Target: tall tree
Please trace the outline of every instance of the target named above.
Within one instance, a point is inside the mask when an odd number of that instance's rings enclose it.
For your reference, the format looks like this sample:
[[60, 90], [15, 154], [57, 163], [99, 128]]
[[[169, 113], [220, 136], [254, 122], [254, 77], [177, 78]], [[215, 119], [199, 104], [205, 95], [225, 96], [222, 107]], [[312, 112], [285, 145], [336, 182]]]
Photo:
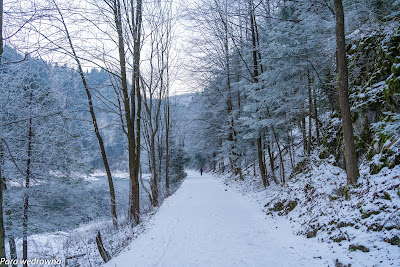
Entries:
[[[251, 32], [252, 47], [253, 71], [253, 78], [255, 83], [258, 83], [259, 69], [259, 58], [257, 46], [257, 39], [255, 27], [254, 5], [253, 1], [249, 1], [249, 12]], [[263, 139], [264, 141], [263, 134], [263, 129], [261, 129], [258, 135], [257, 140], [257, 151], [259, 168], [262, 180], [264, 186], [268, 186], [266, 167], [264, 154]]]
[[110, 197], [111, 205], [111, 213], [113, 220], [114, 227], [118, 228], [118, 222], [116, 210], [115, 192], [113, 180], [105, 148], [102, 136], [101, 136], [96, 116], [94, 109], [92, 97], [82, 66], [80, 59], [77, 54], [73, 43], [65, 20], [63, 15], [56, 2], [53, 0], [53, 3], [60, 17], [59, 19], [62, 24], [63, 31], [68, 42], [70, 50], [70, 54], [76, 63], [78, 67], [78, 72], [82, 82], [88, 101], [89, 110], [91, 117], [94, 130], [100, 148], [103, 164], [106, 171], [109, 188]]
[[[106, 4], [110, 7], [113, 13], [114, 24], [118, 39], [116, 43], [118, 47], [118, 55], [120, 87], [123, 96], [122, 98], [124, 110], [124, 116], [126, 127], [126, 133], [128, 141], [129, 168], [130, 182], [131, 187], [130, 189], [129, 204], [130, 202], [129, 214], [131, 222], [138, 224], [140, 220], [139, 176], [140, 162], [140, 154], [141, 142], [140, 144], [142, 98], [140, 90], [140, 59], [141, 41], [142, 21], [142, 0], [136, 0], [136, 14], [134, 14], [134, 0], [130, 1], [131, 16], [129, 26], [130, 32], [134, 42], [133, 49], [133, 66], [132, 87], [130, 91], [128, 87], [127, 70], [127, 57], [125, 49], [125, 35], [124, 31], [121, 4], [119, 0], [105, 0]], [[129, 10], [126, 5], [124, 10]]]
[[344, 14], [343, 5], [341, 0], [334, 0], [336, 16], [336, 32], [337, 54], [338, 83], [339, 97], [339, 102], [342, 120], [344, 146], [345, 150], [345, 156], [347, 179], [348, 184], [356, 184], [359, 173], [355, 149], [353, 129], [352, 125], [350, 109], [348, 91], [348, 73], [345, 38]]
[[24, 198], [23, 221], [23, 259], [25, 262], [22, 266], [27, 267], [28, 266], [27, 262], [28, 256], [28, 243], [27, 239], [28, 235], [28, 219], [29, 199], [29, 195], [28, 191], [30, 186], [31, 172], [32, 150], [33, 126], [32, 110], [33, 102], [33, 91], [37, 85], [35, 81], [27, 85], [30, 86], [26, 89], [30, 90], [29, 103], [28, 102], [30, 112], [29, 113], [29, 118], [28, 143], [27, 154], [26, 173], [25, 188], [26, 192], [24, 194]]
[[[3, 141], [4, 140], [0, 139], [0, 259], [5, 258], [6, 258], [5, 247], [5, 230], [4, 226], [3, 205], [3, 188], [4, 190], [2, 173], [3, 153]], [[1, 70], [3, 55], [3, 0], [0, 0], [0, 68]], [[1, 266], [6, 266], [6, 264], [2, 263]]]
[[165, 106], [164, 116], [165, 120], [165, 133], [166, 131], [165, 140], [166, 145], [165, 166], [165, 175], [166, 193], [167, 197], [170, 193], [170, 143], [170, 133], [171, 129], [170, 112], [170, 101], [169, 90], [167, 89], [166, 101]]
[[150, 31], [148, 38], [149, 42], [147, 44], [149, 48], [148, 68], [148, 72], [142, 74], [142, 90], [144, 98], [144, 112], [143, 133], [148, 153], [149, 167], [151, 174], [150, 184], [152, 195], [152, 202], [153, 206], [157, 206], [162, 193], [161, 172], [164, 161], [166, 166], [169, 159], [163, 159], [164, 155], [164, 149], [170, 149], [166, 143], [167, 148], [164, 147], [164, 133], [167, 139], [166, 142], [168, 143], [169, 119], [168, 115], [169, 95], [169, 62], [171, 43], [171, 7], [172, 1], [155, 2], [153, 6], [148, 5], [151, 9], [148, 24]]

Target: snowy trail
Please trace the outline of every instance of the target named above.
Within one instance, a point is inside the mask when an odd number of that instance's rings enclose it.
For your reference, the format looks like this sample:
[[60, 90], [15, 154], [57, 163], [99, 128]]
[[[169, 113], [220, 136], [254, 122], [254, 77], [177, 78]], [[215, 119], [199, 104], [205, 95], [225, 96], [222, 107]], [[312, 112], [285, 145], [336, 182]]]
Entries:
[[208, 174], [202, 175], [190, 171], [187, 178], [175, 194], [167, 199], [154, 216], [147, 230], [135, 240], [118, 256], [104, 266], [129, 266], [322, 266], [333, 265], [332, 256], [327, 245], [295, 235], [285, 219], [273, 219], [263, 214], [259, 206], [231, 189], [224, 186], [222, 182]]

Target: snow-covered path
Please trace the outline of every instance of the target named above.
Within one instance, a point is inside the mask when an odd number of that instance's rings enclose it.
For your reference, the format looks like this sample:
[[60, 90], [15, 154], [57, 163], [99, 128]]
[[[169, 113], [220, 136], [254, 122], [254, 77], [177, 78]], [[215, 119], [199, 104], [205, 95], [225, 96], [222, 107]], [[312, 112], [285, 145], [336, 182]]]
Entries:
[[326, 244], [322, 244], [293, 234], [289, 224], [283, 219], [273, 219], [263, 214], [259, 206], [255, 203], [228, 188], [219, 180], [207, 174], [201, 176], [194, 172], [189, 172], [188, 177], [177, 192], [166, 200], [154, 216], [147, 230], [135, 240], [118, 256], [110, 261], [106, 266], [236, 266], [322, 266], [333, 265], [332, 256]]

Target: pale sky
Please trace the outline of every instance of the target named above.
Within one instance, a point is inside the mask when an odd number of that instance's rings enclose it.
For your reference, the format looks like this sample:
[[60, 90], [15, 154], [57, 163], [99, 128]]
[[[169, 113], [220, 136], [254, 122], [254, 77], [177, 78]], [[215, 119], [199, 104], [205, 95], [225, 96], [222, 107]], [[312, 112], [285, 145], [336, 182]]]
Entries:
[[[22, 53], [29, 52], [35, 57], [40, 57], [54, 64], [76, 66], [71, 58], [58, 50], [46, 40], [47, 36], [56, 41], [60, 46], [66, 47], [70, 51], [66, 37], [55, 32], [54, 25], [61, 25], [53, 18], [50, 23], [48, 19], [49, 12], [39, 13], [42, 7], [51, 5], [51, 1], [31, 0], [22, 0], [20, 1], [5, 1], [4, 6], [5, 13], [4, 20], [4, 36], [9, 38], [5, 40], [5, 44], [12, 46]], [[56, 1], [61, 8], [78, 54], [83, 58], [88, 58], [104, 57], [103, 53], [107, 55], [106, 61], [117, 57], [116, 46], [106, 34], [115, 34], [114, 30], [104, 22], [104, 17], [97, 10], [93, 13], [87, 12], [90, 6], [87, 1], [79, 0], [72, 1]], [[188, 70], [188, 66], [192, 68], [194, 63], [190, 57], [190, 46], [188, 42], [194, 34], [185, 27], [190, 23], [182, 16], [184, 9], [193, 1], [189, 0], [174, 0], [173, 5], [175, 21], [173, 28], [174, 39], [172, 43], [171, 56], [172, 61], [170, 66], [171, 80], [171, 94], [177, 94], [188, 93], [201, 90], [201, 85], [197, 82], [194, 74]], [[92, 63], [82, 59], [82, 63], [87, 69], [96, 65]], [[142, 47], [142, 60], [146, 61], [146, 47]], [[36, 20], [32, 23], [24, 23], [36, 15]], [[97, 20], [96, 25], [88, 23], [89, 19]], [[81, 9], [76, 12], [69, 12], [68, 8]], [[105, 61], [97, 58], [97, 63]], [[109, 41], [99, 41], [105, 38]], [[33, 12], [35, 5], [37, 12]], [[143, 33], [147, 34], [145, 28]]]

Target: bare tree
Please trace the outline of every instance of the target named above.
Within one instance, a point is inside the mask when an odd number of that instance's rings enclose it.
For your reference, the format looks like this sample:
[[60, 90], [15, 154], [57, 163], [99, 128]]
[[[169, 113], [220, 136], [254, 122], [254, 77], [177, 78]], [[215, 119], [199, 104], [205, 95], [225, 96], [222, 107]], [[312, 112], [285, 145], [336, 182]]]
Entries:
[[[28, 218], [29, 200], [29, 196], [28, 192], [30, 185], [31, 172], [32, 142], [33, 133], [32, 124], [32, 106], [33, 94], [31, 90], [29, 100], [30, 117], [29, 119], [28, 142], [27, 156], [26, 171], [26, 176], [25, 185], [26, 191], [24, 194], [24, 198], [23, 221], [23, 259], [25, 262], [23, 265], [24, 267], [28, 266], [26, 261], [28, 258], [28, 245], [27, 241], [28, 231]], [[29, 86], [36, 86], [34, 83]], [[30, 89], [35, 89], [33, 88], [27, 88]]]
[[[5, 230], [4, 225], [3, 206], [3, 180], [2, 173], [3, 151], [3, 147], [2, 140], [0, 140], [0, 259], [2, 258], [6, 258], [5, 247]], [[3, 54], [3, 0], [0, 0], [0, 67], [1, 69]], [[5, 266], [7, 265], [2, 263], [1, 266]]]
[[[169, 147], [170, 141], [171, 122], [170, 119], [170, 101], [169, 92], [168, 88], [166, 94], [165, 107], [164, 115], [165, 123], [165, 142], [166, 146], [165, 165], [165, 177], [166, 193], [167, 197], [170, 193], [170, 178], [169, 174], [170, 164], [170, 145]], [[168, 84], [170, 83], [167, 83], [167, 89], [169, 85]], [[169, 76], [167, 72], [167, 77]]]
[[133, 55], [133, 63], [132, 86], [130, 91], [128, 87], [127, 70], [127, 57], [125, 49], [125, 34], [123, 20], [123, 14], [121, 8], [121, 4], [119, 0], [105, 0], [106, 5], [109, 7], [113, 14], [114, 24], [118, 39], [116, 43], [118, 47], [118, 54], [119, 72], [120, 88], [122, 95], [123, 108], [126, 133], [128, 141], [129, 169], [130, 181], [131, 188], [130, 189], [129, 204], [130, 202], [129, 214], [131, 222], [138, 224], [140, 220], [139, 178], [140, 160], [140, 151], [141, 145], [140, 140], [142, 99], [140, 89], [140, 57], [141, 41], [142, 19], [142, 0], [136, 0], [136, 15], [133, 0], [129, 0], [129, 7], [127, 2], [123, 1], [125, 11], [130, 10], [130, 14], [127, 12], [129, 31], [134, 43], [132, 51]]
[[[118, 222], [116, 210], [115, 192], [114, 187], [113, 180], [107, 157], [103, 139], [100, 133], [96, 116], [94, 109], [92, 97], [82, 66], [80, 59], [77, 54], [69, 31], [66, 22], [62, 13], [55, 0], [52, 1], [60, 17], [58, 19], [62, 25], [62, 29], [65, 36], [68, 42], [70, 51], [66, 51], [73, 59], [76, 63], [78, 67], [78, 72], [80, 77], [87, 96], [90, 115], [91, 115], [92, 123], [94, 130], [100, 149], [104, 167], [106, 171], [108, 181], [110, 197], [111, 205], [111, 214], [113, 219], [113, 223], [116, 228], [118, 227]], [[67, 49], [61, 48], [65, 51]]]
[[[161, 121], [164, 119], [169, 120], [168, 114], [162, 115], [164, 105], [164, 112], [169, 112], [168, 102], [169, 82], [169, 57], [171, 42], [171, 2], [167, 1], [163, 3], [161, 2], [154, 3], [148, 23], [150, 30], [149, 42], [150, 54], [148, 61], [148, 72], [142, 74], [142, 90], [144, 98], [144, 134], [149, 161], [149, 167], [152, 175], [150, 185], [152, 193], [152, 202], [153, 206], [158, 206], [160, 194], [161, 169], [163, 153], [163, 131], [169, 129], [169, 121]], [[166, 141], [168, 144], [168, 133], [166, 132]]]

